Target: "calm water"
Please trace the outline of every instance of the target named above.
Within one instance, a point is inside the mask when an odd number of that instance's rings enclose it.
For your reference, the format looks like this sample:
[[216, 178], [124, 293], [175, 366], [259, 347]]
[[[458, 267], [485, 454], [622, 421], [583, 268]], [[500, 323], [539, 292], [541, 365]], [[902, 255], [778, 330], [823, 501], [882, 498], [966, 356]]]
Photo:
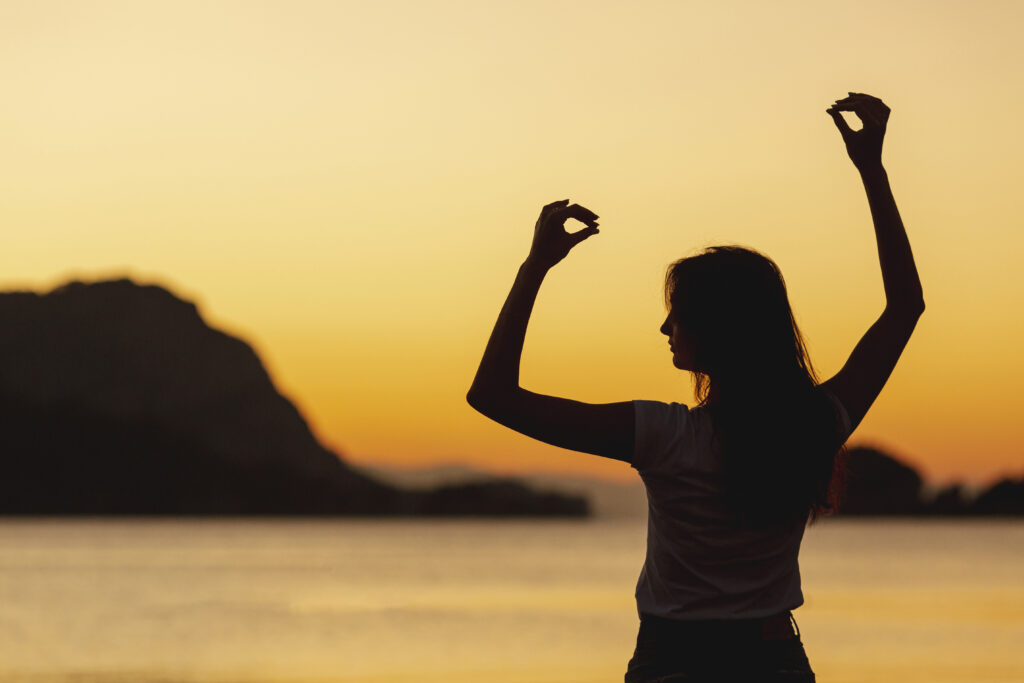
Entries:
[[[0, 521], [0, 680], [37, 683], [218, 682], [228, 683], [447, 681], [620, 681], [634, 644], [637, 621], [631, 594], [643, 557], [644, 525], [635, 521], [562, 522], [110, 521], [16, 520]], [[1024, 682], [1024, 523], [1007, 521], [923, 522], [832, 522], [809, 529], [801, 557], [807, 603], [796, 613], [808, 653], [821, 681]]]

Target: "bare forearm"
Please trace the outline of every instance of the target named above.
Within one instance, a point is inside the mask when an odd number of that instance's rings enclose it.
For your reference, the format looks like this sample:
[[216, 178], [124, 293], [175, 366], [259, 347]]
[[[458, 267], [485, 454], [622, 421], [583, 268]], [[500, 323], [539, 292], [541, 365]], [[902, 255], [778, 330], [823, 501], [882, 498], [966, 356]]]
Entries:
[[[471, 405], [482, 411], [487, 411], [502, 400], [519, 393], [519, 368], [527, 326], [539, 289], [548, 270], [562, 260], [572, 248], [587, 238], [598, 233], [597, 215], [581, 205], [571, 204], [567, 199], [550, 203], [543, 208], [534, 229], [534, 236], [528, 257], [521, 266], [492, 332], [479, 367], [467, 397]], [[586, 228], [570, 234], [563, 227], [568, 219], [575, 219], [586, 224]]]
[[923, 309], [923, 293], [909, 241], [892, 193], [886, 171], [880, 163], [859, 170], [866, 191], [874, 226], [887, 306], [912, 311]]
[[475, 397], [479, 399], [495, 392], [514, 390], [519, 387], [519, 370], [527, 326], [540, 286], [547, 272], [547, 268], [527, 260], [520, 268], [510, 292], [502, 308], [485, 349], [484, 354], [469, 393], [471, 400]]

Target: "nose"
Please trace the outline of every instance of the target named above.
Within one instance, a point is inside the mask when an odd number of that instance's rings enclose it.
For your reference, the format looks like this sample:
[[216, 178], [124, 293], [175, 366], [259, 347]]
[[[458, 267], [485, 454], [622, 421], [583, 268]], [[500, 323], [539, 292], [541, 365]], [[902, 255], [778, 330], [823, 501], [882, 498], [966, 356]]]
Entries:
[[671, 336], [671, 329], [670, 318], [667, 316], [665, 320], [660, 328], [661, 333], [667, 336]]

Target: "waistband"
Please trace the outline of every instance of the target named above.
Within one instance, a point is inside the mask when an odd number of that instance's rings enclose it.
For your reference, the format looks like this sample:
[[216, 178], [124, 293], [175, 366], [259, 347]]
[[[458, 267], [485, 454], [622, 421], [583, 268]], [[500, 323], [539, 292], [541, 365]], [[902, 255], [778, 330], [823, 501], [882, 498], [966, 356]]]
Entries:
[[741, 638], [755, 640], [787, 640], [800, 638], [799, 628], [791, 612], [786, 611], [778, 614], [755, 619], [717, 620], [679, 620], [645, 614], [641, 614], [640, 637], [658, 640], [669, 639]]

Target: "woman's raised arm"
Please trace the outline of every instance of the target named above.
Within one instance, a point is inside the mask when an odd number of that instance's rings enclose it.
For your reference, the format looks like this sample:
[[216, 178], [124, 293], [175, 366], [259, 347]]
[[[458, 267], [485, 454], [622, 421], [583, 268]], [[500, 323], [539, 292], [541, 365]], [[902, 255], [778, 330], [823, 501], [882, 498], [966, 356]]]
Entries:
[[[484, 415], [522, 434], [560, 447], [630, 462], [633, 454], [634, 420], [632, 403], [589, 404], [562, 398], [534, 393], [519, 387], [519, 367], [528, 321], [541, 284], [548, 270], [564, 258], [575, 245], [597, 232], [597, 215], [581, 206], [563, 200], [545, 206], [537, 222], [530, 254], [521, 267], [492, 332], [467, 398], [470, 405]], [[570, 217], [587, 224], [585, 228], [573, 233], [567, 233], [563, 226]]]
[[[860, 422], [888, 379], [924, 309], [923, 292], [906, 232], [897, 208], [881, 158], [881, 150], [890, 110], [879, 98], [860, 93], [849, 93], [848, 97], [836, 101], [828, 110], [841, 134], [850, 157], [860, 174], [866, 191], [873, 221], [886, 301], [884, 312], [858, 343], [841, 371], [823, 384], [840, 399], [846, 408], [854, 428]], [[851, 129], [841, 115], [841, 111], [851, 111], [861, 119], [863, 126], [858, 132]]]

